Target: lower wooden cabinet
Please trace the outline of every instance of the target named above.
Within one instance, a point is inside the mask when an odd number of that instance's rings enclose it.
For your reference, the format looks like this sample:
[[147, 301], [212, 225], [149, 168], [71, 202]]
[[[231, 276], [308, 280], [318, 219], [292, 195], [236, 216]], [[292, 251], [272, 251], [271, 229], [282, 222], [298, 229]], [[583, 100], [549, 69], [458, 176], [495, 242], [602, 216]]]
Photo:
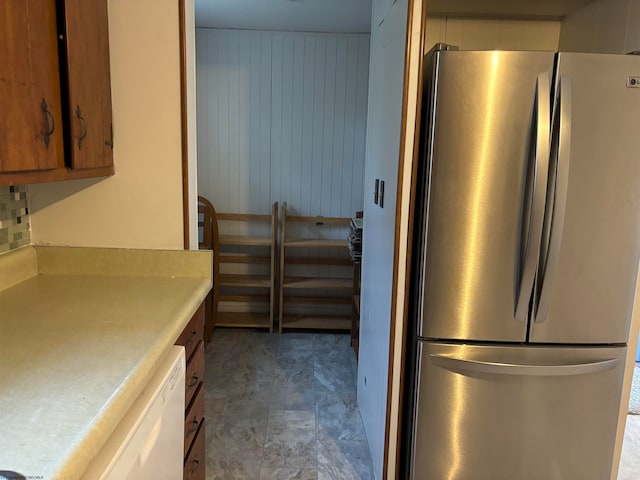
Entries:
[[191, 358], [192, 358], [195, 351], [203, 337], [204, 333], [204, 306], [201, 305], [183, 331], [176, 342], [176, 345], [180, 345], [185, 347], [185, 357], [188, 363]]
[[185, 406], [188, 407], [193, 399], [198, 388], [203, 384], [204, 372], [204, 343], [201, 339], [191, 359], [187, 361], [186, 374], [185, 379], [186, 383], [185, 398]]
[[205, 434], [205, 427], [203, 421], [197, 432], [192, 446], [185, 460], [183, 476], [184, 480], [205, 480], [205, 444], [204, 440]]
[[204, 326], [204, 302], [198, 309], [179, 337], [175, 344], [185, 346], [186, 364], [185, 389], [184, 471], [183, 476], [184, 480], [205, 480], [205, 430], [204, 407], [204, 344], [203, 340]]
[[184, 436], [184, 450], [186, 454], [192, 444], [198, 430], [204, 419], [204, 384], [201, 383], [191, 403], [188, 408], [186, 416]]

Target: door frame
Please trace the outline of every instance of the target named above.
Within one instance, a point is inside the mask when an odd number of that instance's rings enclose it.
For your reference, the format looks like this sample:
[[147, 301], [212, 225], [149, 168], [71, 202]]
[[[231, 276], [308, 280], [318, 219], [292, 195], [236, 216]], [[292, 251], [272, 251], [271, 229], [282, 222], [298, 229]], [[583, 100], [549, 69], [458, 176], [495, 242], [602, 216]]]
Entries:
[[402, 427], [404, 386], [404, 376], [407, 354], [408, 300], [412, 250], [413, 222], [415, 211], [415, 194], [417, 182], [417, 168], [419, 160], [419, 146], [422, 110], [421, 95], [423, 80], [423, 59], [426, 37], [427, 0], [408, 0], [403, 100], [398, 165], [395, 233], [391, 309], [388, 383], [387, 394], [387, 410], [385, 432], [385, 447], [383, 465], [383, 479], [388, 480], [400, 479]]
[[179, 18], [179, 27], [180, 75], [180, 97], [181, 131], [181, 157], [182, 179], [183, 219], [183, 246], [186, 251], [190, 248], [190, 229], [189, 206], [189, 167], [188, 134], [187, 75], [187, 63], [186, 32], [187, 28], [186, 21], [186, 9], [185, 0], [178, 0]]
[[197, 181], [197, 154], [196, 115], [195, 66], [196, 62], [195, 41], [195, 0], [177, 0], [179, 29], [180, 81], [181, 154], [182, 184], [183, 236], [183, 249], [198, 250]]

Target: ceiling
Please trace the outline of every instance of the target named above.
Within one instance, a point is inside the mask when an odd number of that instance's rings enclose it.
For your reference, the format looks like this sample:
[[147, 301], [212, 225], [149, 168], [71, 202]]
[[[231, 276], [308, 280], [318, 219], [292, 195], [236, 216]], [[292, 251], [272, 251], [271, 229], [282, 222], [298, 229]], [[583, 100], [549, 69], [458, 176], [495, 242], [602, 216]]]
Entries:
[[[369, 32], [371, 24], [372, 0], [195, 0], [196, 20], [197, 27], [263, 30], [328, 32]], [[492, 17], [561, 18], [595, 0], [426, 0], [429, 14], [483, 17]]]
[[371, 24], [371, 0], [195, 0], [196, 27], [223, 28], [231, 28], [263, 30], [330, 32], [369, 32]]

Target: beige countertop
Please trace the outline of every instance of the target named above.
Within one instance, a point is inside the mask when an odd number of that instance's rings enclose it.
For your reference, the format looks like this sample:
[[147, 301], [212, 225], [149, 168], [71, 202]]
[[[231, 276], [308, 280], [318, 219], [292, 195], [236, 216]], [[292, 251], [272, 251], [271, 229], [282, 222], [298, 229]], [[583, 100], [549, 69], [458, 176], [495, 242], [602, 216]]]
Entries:
[[204, 299], [211, 286], [211, 252], [159, 251], [50, 247], [26, 247], [0, 256], [0, 470], [17, 472], [28, 478], [73, 480], [79, 478], [153, 374], [157, 366]]

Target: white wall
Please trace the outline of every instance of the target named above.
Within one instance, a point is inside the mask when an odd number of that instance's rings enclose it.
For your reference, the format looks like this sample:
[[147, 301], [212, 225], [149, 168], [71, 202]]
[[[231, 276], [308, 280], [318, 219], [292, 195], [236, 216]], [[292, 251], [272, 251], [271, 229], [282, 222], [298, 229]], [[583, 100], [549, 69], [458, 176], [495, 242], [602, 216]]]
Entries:
[[108, 4], [113, 114], [115, 175], [103, 180], [81, 180], [30, 186], [32, 241], [37, 244], [78, 245], [104, 247], [158, 248], [183, 249], [180, 102], [180, 80], [178, 3], [174, 0], [110, 0]]
[[560, 39], [560, 50], [567, 51], [602, 53], [626, 53], [631, 51], [640, 50], [640, 0], [599, 0], [573, 13], [565, 18], [562, 23]]
[[369, 34], [327, 34], [206, 29], [197, 29], [198, 147], [199, 194], [209, 198], [218, 212], [269, 213], [273, 201], [287, 202], [290, 209], [303, 215], [350, 216], [362, 208], [369, 51]]
[[[375, 0], [373, 6], [369, 94], [369, 114], [367, 126], [367, 152], [365, 170], [360, 346], [358, 376], [358, 401], [368, 440], [376, 478], [382, 478], [387, 401], [387, 396], [393, 268], [397, 184], [405, 61], [407, 16], [408, 0], [398, 0], [390, 6], [390, 0]], [[384, 209], [373, 203], [375, 178], [385, 180]], [[380, 24], [376, 18], [384, 18]]]
[[556, 50], [558, 46], [561, 22], [550, 20], [475, 19], [471, 18], [455, 18], [439, 16], [427, 17], [425, 51], [429, 50], [435, 43], [441, 42], [455, 45], [464, 50], [490, 50], [494, 49], [505, 50]]

